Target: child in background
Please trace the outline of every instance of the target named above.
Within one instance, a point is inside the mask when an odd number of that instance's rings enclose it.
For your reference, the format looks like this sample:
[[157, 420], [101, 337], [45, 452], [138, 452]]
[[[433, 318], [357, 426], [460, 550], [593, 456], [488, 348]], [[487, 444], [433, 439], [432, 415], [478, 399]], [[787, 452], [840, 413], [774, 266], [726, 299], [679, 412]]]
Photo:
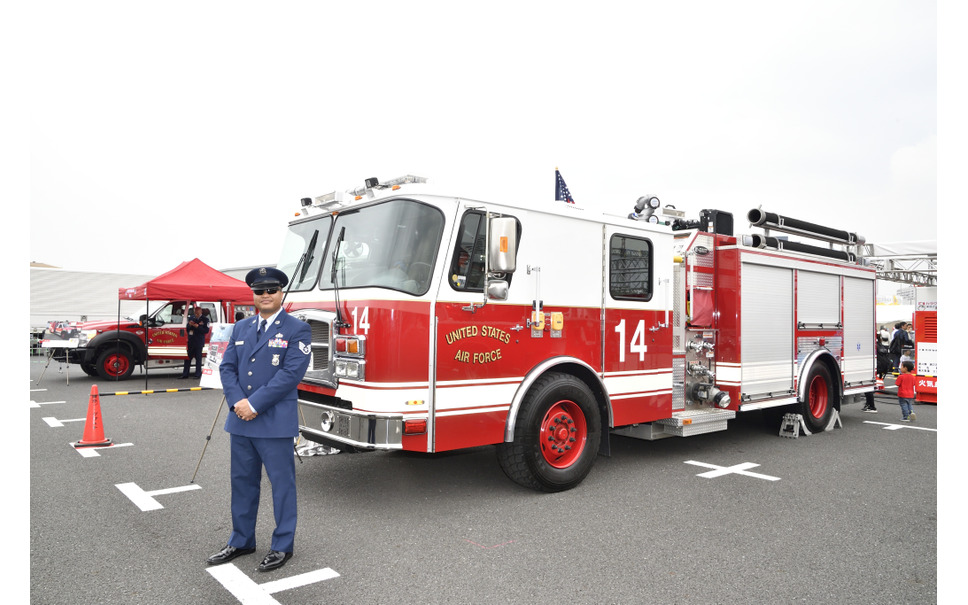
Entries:
[[916, 381], [913, 373], [914, 365], [912, 361], [905, 361], [900, 364], [900, 373], [896, 379], [895, 383], [897, 387], [898, 398], [902, 413], [902, 420], [906, 422], [915, 421], [916, 417], [912, 409], [912, 405], [915, 395], [915, 387]]

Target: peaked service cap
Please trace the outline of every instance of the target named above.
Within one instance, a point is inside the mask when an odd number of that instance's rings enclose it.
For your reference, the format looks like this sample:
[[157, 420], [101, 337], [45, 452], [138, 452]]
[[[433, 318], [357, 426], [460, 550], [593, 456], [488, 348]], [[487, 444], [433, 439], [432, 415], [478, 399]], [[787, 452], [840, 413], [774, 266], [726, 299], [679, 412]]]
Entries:
[[260, 289], [277, 287], [281, 288], [286, 286], [289, 280], [285, 273], [275, 268], [269, 267], [262, 267], [251, 270], [246, 274], [245, 281], [248, 286], [253, 289]]

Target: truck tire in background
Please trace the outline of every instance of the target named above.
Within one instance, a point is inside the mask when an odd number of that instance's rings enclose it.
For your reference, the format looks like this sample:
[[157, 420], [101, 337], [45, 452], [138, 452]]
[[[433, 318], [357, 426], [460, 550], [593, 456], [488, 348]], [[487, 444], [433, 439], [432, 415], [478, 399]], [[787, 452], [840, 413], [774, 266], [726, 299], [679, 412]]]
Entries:
[[132, 354], [128, 348], [123, 345], [119, 347], [113, 346], [105, 347], [98, 356], [96, 367], [97, 373], [102, 379], [117, 380], [124, 380], [129, 378], [133, 371], [135, 363]]

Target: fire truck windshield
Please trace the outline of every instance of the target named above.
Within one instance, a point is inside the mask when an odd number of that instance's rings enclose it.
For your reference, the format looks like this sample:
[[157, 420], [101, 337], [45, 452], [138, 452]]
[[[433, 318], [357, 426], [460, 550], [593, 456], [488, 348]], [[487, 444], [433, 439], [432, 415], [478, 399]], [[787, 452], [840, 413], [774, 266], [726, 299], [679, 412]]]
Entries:
[[292, 223], [284, 241], [282, 252], [277, 267], [290, 277], [292, 291], [309, 290], [315, 285], [332, 220], [331, 216], [324, 216], [308, 221]]
[[[429, 288], [444, 226], [444, 217], [441, 211], [431, 206], [411, 200], [396, 199], [339, 214], [334, 227], [336, 233], [345, 228], [344, 236], [336, 255], [335, 277], [337, 288], [383, 287], [417, 295], [425, 294]], [[332, 288], [334, 254], [329, 249], [326, 253], [320, 280], [320, 288]]]

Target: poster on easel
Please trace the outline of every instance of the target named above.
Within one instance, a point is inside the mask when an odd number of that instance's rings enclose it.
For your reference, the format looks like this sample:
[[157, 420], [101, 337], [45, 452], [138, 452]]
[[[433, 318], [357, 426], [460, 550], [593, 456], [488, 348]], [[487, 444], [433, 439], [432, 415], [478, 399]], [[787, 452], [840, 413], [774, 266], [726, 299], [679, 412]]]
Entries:
[[200, 387], [221, 389], [222, 385], [219, 370], [221, 360], [230, 341], [234, 324], [222, 323], [212, 323], [211, 328], [211, 337], [209, 343], [200, 381]]

